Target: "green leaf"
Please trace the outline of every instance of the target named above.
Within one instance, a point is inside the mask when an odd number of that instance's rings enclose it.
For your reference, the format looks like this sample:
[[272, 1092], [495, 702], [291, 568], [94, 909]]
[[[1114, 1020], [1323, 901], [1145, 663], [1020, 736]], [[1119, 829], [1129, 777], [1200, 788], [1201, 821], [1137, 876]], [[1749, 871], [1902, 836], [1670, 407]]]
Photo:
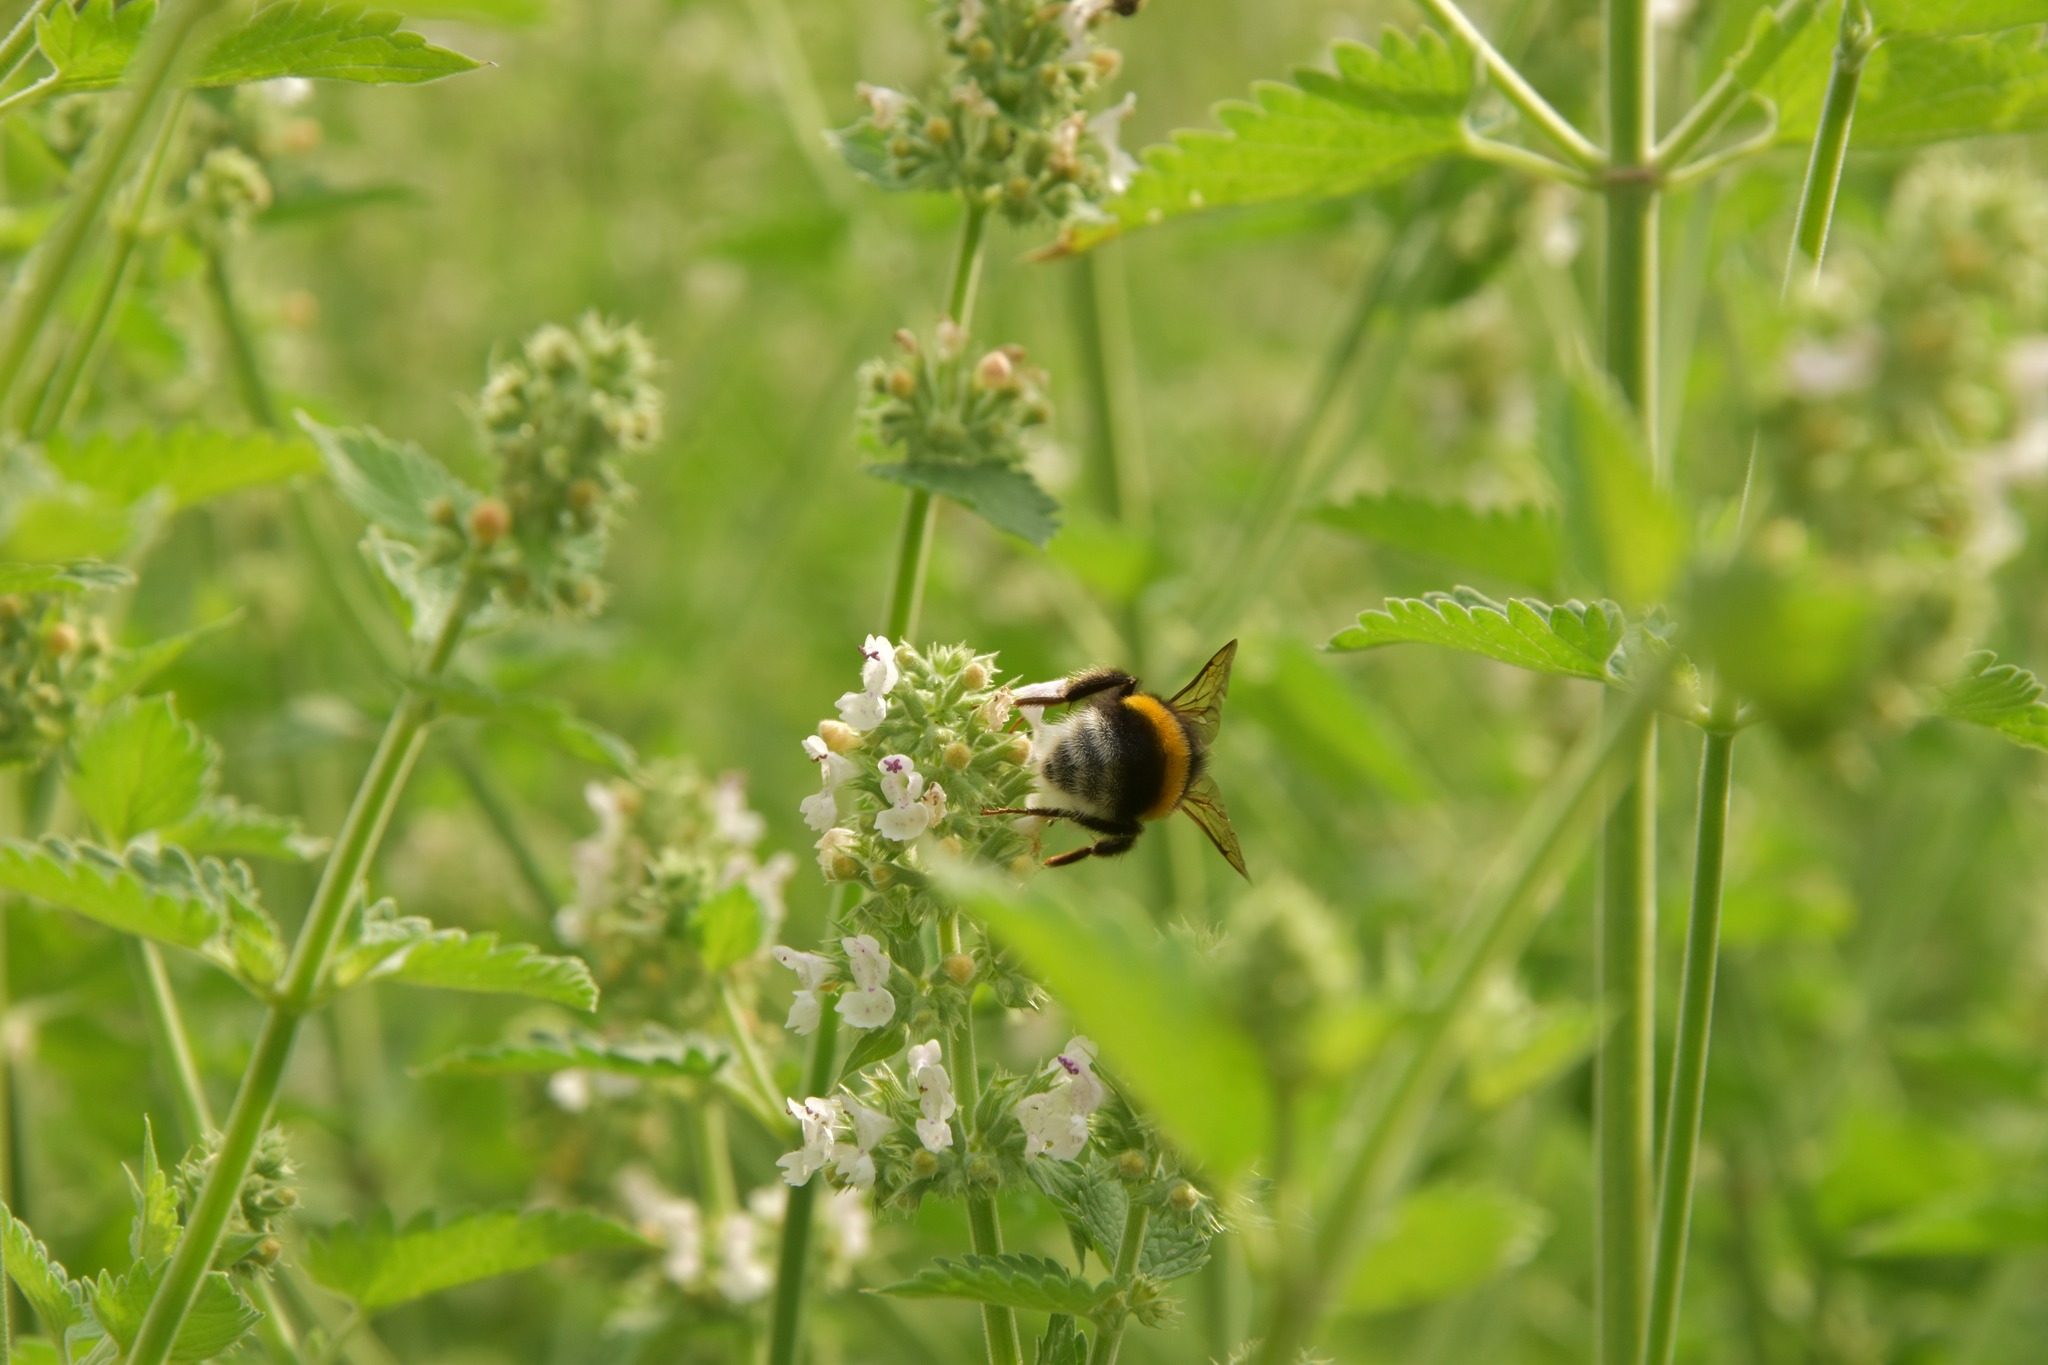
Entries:
[[921, 460], [871, 464], [864, 466], [867, 473], [890, 482], [944, 496], [976, 513], [996, 528], [1043, 549], [1059, 529], [1059, 505], [1026, 470], [1003, 465]]
[[170, 430], [142, 429], [123, 435], [100, 433], [81, 442], [59, 435], [45, 448], [45, 458], [66, 481], [92, 489], [121, 505], [134, 503], [157, 488], [165, 489], [174, 508], [183, 508], [249, 488], [278, 483], [321, 469], [318, 453], [307, 439], [270, 432], [235, 433], [188, 426]]
[[1361, 614], [1358, 624], [1340, 632], [1328, 644], [1333, 651], [1358, 651], [1402, 643], [1433, 643], [1533, 671], [1609, 682], [1609, 662], [1624, 638], [1625, 622], [1621, 609], [1612, 602], [1583, 603], [1575, 600], [1554, 606], [1521, 598], [1501, 604], [1462, 586], [1449, 593], [1431, 593], [1420, 599], [1388, 599], [1382, 609]]
[[1585, 580], [1628, 605], [1642, 605], [1659, 601], [1683, 559], [1686, 526], [1676, 507], [1656, 488], [1635, 420], [1620, 395], [1603, 376], [1582, 376], [1546, 396], [1540, 420], [1539, 446], [1564, 496], [1563, 545], [1572, 568]]
[[242, 613], [237, 611], [194, 629], [141, 646], [116, 650], [92, 695], [95, 704], [104, 706], [138, 691], [159, 673], [173, 664], [195, 645], [223, 632], [239, 622]]
[[195, 854], [259, 857], [300, 863], [323, 855], [330, 841], [306, 834], [296, 818], [266, 812], [244, 804], [231, 797], [216, 796], [204, 800], [196, 809], [164, 832], [164, 840]]
[[22, 1337], [12, 1343], [12, 1365], [70, 1365], [53, 1340], [37, 1337]]
[[1115, 1291], [1112, 1281], [1096, 1284], [1077, 1276], [1048, 1258], [1018, 1252], [992, 1255], [969, 1255], [957, 1259], [941, 1258], [908, 1280], [877, 1288], [873, 1292], [903, 1298], [963, 1299], [1021, 1310], [1088, 1316]]
[[388, 1211], [380, 1211], [366, 1224], [345, 1223], [309, 1238], [302, 1264], [313, 1280], [372, 1314], [453, 1287], [536, 1267], [562, 1256], [596, 1249], [645, 1247], [646, 1243], [628, 1228], [583, 1210], [494, 1211], [459, 1216], [444, 1223], [427, 1213], [398, 1229]]
[[1086, 1365], [1089, 1350], [1087, 1341], [1072, 1315], [1055, 1314], [1048, 1317], [1046, 1330], [1035, 1345], [1034, 1365]]
[[631, 746], [622, 738], [577, 716], [569, 706], [551, 699], [504, 695], [473, 681], [443, 675], [432, 679], [414, 678], [410, 684], [434, 696], [446, 712], [477, 717], [499, 723], [575, 757], [622, 775], [631, 775], [639, 762]]
[[16, 563], [0, 564], [0, 593], [29, 594], [111, 590], [127, 586], [135, 580], [131, 572], [118, 566], [97, 561], [82, 560], [65, 563]]
[[[245, 1336], [263, 1317], [222, 1271], [206, 1272], [171, 1349], [172, 1361], [200, 1361], [224, 1354]], [[132, 1346], [150, 1302], [166, 1270], [168, 1261], [152, 1264], [137, 1262], [126, 1274], [117, 1277], [107, 1270], [88, 1285], [94, 1318], [124, 1352]]]
[[44, 1329], [52, 1336], [61, 1338], [67, 1330], [86, 1321], [83, 1291], [25, 1224], [14, 1218], [7, 1206], [0, 1202], [0, 1255], [4, 1255], [5, 1271], [34, 1310]]
[[[1106, 1267], [1113, 1266], [1120, 1248], [1129, 1208], [1129, 1194], [1116, 1173], [1106, 1163], [1093, 1165], [1043, 1158], [1026, 1163], [1035, 1184], [1060, 1211]], [[1209, 1235], [1202, 1226], [1174, 1214], [1155, 1211], [1148, 1225], [1138, 1270], [1160, 1282], [1180, 1278], [1201, 1268], [1209, 1260]]]
[[116, 930], [196, 950], [206, 944], [225, 924], [226, 885], [232, 874], [212, 859], [197, 864], [173, 847], [157, 852], [141, 845], [118, 855], [99, 846], [49, 837], [37, 842], [9, 840], [0, 843], [0, 888], [74, 911]]
[[2039, 0], [1870, 0], [1868, 9], [1880, 33], [1891, 35], [1910, 33], [1960, 35], [1986, 33], [2004, 29], [2038, 25], [2048, 21], [2048, 7]]
[[1554, 515], [1533, 505], [1490, 510], [1399, 492], [1360, 496], [1348, 504], [1317, 509], [1315, 521], [1400, 550], [1431, 558], [1457, 569], [1488, 575], [1542, 591], [1556, 587], [1560, 566], [1559, 529]]
[[[432, 562], [412, 543], [386, 535], [379, 527], [371, 526], [360, 547], [376, 569], [394, 587], [405, 604], [409, 634], [414, 641], [430, 645], [441, 633], [463, 587], [464, 572], [459, 562], [452, 560]], [[479, 613], [470, 617], [473, 626], [485, 624], [485, 613]]]
[[217, 939], [204, 950], [212, 960], [261, 992], [274, 984], [282, 974], [287, 958], [287, 951], [276, 922], [253, 897], [234, 896], [227, 899], [228, 922], [224, 940]]
[[[2031, 28], [1969, 36], [1905, 33], [1882, 40], [1865, 61], [1852, 130], [1852, 150], [1899, 149], [1970, 138], [2048, 129], [2048, 57]], [[1778, 142], [1807, 146], [1817, 126], [1832, 65], [1835, 24], [1811, 25], [1760, 89], [1779, 108]]]
[[540, 22], [551, 14], [549, 0], [409, 0], [406, 6], [408, 13], [414, 18], [447, 18], [471, 23], [507, 26], [525, 26]]
[[2048, 1196], [2038, 1192], [2015, 1192], [1999, 1190], [1947, 1198], [1878, 1225], [1856, 1239], [1856, 1254], [1872, 1258], [1983, 1257], [2037, 1250], [2048, 1245]]
[[1223, 131], [1181, 131], [1170, 144], [1149, 149], [1127, 193], [1106, 205], [1107, 221], [1075, 224], [1062, 235], [1062, 248], [1083, 249], [1122, 231], [1209, 208], [1342, 197], [1396, 182], [1431, 160], [1461, 153], [1466, 141], [1461, 122], [1473, 97], [1474, 61], [1427, 28], [1413, 39], [1389, 28], [1379, 49], [1345, 41], [1331, 51], [1335, 71], [1297, 70], [1292, 85], [1264, 81], [1253, 88], [1251, 102], [1223, 103], [1216, 112]]
[[2041, 699], [2048, 690], [2032, 672], [1998, 661], [1994, 653], [1985, 651], [1972, 654], [1966, 661], [1963, 679], [1937, 692], [1933, 710], [1939, 716], [1991, 729], [2020, 745], [2048, 750], [2048, 704]]
[[[475, 69], [482, 63], [429, 43], [420, 35], [399, 30], [400, 16], [351, 4], [330, 4], [315, 0], [281, 0], [259, 7], [244, 24], [221, 37], [188, 80], [193, 87], [212, 88], [290, 77], [340, 80], [361, 83], [417, 83]], [[156, 13], [156, 0], [139, 0], [115, 10], [110, 0], [91, 0], [75, 14], [68, 5], [57, 6], [37, 23], [38, 44], [61, 78], [59, 89], [65, 92], [106, 89], [118, 84]]]
[[141, 1177], [127, 1172], [136, 1212], [131, 1224], [130, 1253], [139, 1261], [155, 1261], [168, 1257], [174, 1249], [183, 1229], [178, 1216], [178, 1197], [160, 1167], [151, 1128], [146, 1117]]
[[585, 1011], [596, 1008], [598, 990], [582, 958], [550, 956], [527, 944], [501, 944], [495, 932], [470, 933], [454, 928], [438, 929], [425, 918], [397, 916], [387, 900], [357, 916], [330, 972], [331, 985], [341, 989], [362, 981], [384, 980], [448, 990], [521, 995], [548, 1000]]
[[[1055, 900], [1038, 886], [1022, 889], [957, 876], [957, 890], [963, 900], [1071, 1012], [1080, 1029], [1100, 1045], [1120, 1088], [1127, 1085], [1175, 1141], [1222, 1176], [1234, 1175], [1270, 1149], [1269, 1077], [1255, 1044], [1233, 1021], [1221, 987], [1210, 980], [1190, 945], [1162, 935], [1136, 908], [1105, 902], [1083, 909]], [[1204, 1077], [1201, 1085], [1186, 1084], [1188, 1076]]]
[[708, 972], [720, 973], [748, 958], [760, 947], [766, 930], [761, 909], [754, 896], [744, 883], [737, 883], [696, 907], [690, 917], [689, 932]]
[[1530, 1026], [1508, 1039], [1485, 1038], [1468, 1064], [1466, 1076], [1467, 1095], [1481, 1109], [1496, 1109], [1558, 1078], [1590, 1053], [1600, 1034], [1600, 1011], [1588, 1005], [1566, 1005], [1544, 1011]]
[[193, 726], [179, 719], [169, 695], [140, 700], [125, 700], [108, 709], [79, 743], [66, 784], [71, 795], [109, 844], [121, 846], [140, 835], [172, 826], [192, 814], [211, 790], [219, 757], [217, 749]]
[[414, 444], [391, 441], [372, 428], [329, 428], [300, 412], [298, 423], [311, 436], [339, 493], [372, 524], [408, 542], [427, 542], [439, 529], [429, 510], [443, 499], [459, 514], [465, 514], [480, 495]]
[[1548, 1233], [1550, 1222], [1544, 1211], [1509, 1190], [1496, 1185], [1436, 1183], [1411, 1192], [1395, 1208], [1378, 1238], [1363, 1253], [1351, 1278], [1344, 1303], [1356, 1311], [1377, 1312], [1454, 1297], [1530, 1260]]
[[697, 1036], [673, 1033], [656, 1025], [645, 1025], [635, 1037], [616, 1040], [577, 1029], [563, 1035], [539, 1030], [518, 1041], [462, 1049], [422, 1069], [423, 1074], [468, 1074], [489, 1075], [549, 1073], [572, 1068], [651, 1080], [704, 1078], [726, 1063], [728, 1054], [717, 1044]]

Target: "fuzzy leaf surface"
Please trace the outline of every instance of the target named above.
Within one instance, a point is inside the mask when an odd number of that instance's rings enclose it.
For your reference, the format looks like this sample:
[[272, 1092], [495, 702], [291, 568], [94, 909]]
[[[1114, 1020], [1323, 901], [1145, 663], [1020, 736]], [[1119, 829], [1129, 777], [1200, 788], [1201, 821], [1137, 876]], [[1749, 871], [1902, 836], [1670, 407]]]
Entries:
[[1001, 530], [1043, 549], [1059, 528], [1059, 505], [1026, 470], [1003, 465], [930, 460], [871, 463], [863, 467], [875, 477], [949, 498]]
[[326, 850], [330, 841], [307, 834], [294, 817], [270, 813], [226, 796], [210, 797], [164, 833], [165, 840], [195, 854], [266, 858], [280, 861], [303, 862], [318, 857]]
[[[203, 1361], [225, 1353], [250, 1332], [263, 1316], [222, 1271], [206, 1272], [190, 1309], [181, 1326], [170, 1353], [172, 1361]], [[126, 1274], [117, 1277], [106, 1271], [88, 1285], [93, 1315], [110, 1338], [119, 1343], [124, 1352], [133, 1345], [150, 1302], [168, 1265], [167, 1261], [152, 1266], [138, 1261]]]
[[1215, 111], [1222, 130], [1181, 131], [1169, 143], [1145, 151], [1142, 167], [1125, 194], [1106, 205], [1108, 221], [1072, 226], [1060, 242], [1067, 249], [1083, 249], [1128, 229], [1211, 208], [1338, 198], [1396, 182], [1431, 160], [1459, 153], [1465, 143], [1461, 123], [1473, 95], [1474, 62], [1431, 29], [1411, 38], [1390, 28], [1378, 48], [1342, 41], [1332, 48], [1332, 70], [1298, 69], [1291, 83], [1261, 82], [1253, 87], [1250, 100], [1225, 103]]
[[1973, 654], [1966, 662], [1964, 678], [1937, 693], [1933, 708], [1937, 715], [1994, 730], [2019, 745], [2048, 750], [2048, 703], [2042, 700], [2048, 689], [2031, 671], [1998, 661], [1995, 654], [1985, 651]]
[[1575, 600], [1554, 606], [1522, 598], [1502, 604], [1463, 586], [1448, 593], [1430, 593], [1419, 599], [1388, 599], [1382, 609], [1361, 613], [1358, 624], [1337, 633], [1328, 646], [1335, 651], [1358, 651], [1402, 643], [1437, 644], [1532, 671], [1608, 682], [1608, 664], [1625, 635], [1625, 620], [1619, 607], [1610, 602], [1583, 603]]
[[564, 1034], [540, 1031], [517, 1041], [461, 1049], [423, 1069], [428, 1074], [483, 1074], [488, 1075], [550, 1073], [571, 1068], [653, 1080], [702, 1078], [716, 1072], [728, 1059], [722, 1048], [706, 1039], [648, 1025], [635, 1037], [616, 1040], [578, 1029]]
[[0, 593], [22, 594], [100, 591], [125, 587], [134, 581], [133, 574], [119, 566], [92, 560], [80, 560], [64, 563], [18, 563], [0, 564]]
[[1433, 559], [1457, 569], [1486, 574], [1541, 591], [1556, 587], [1560, 566], [1559, 530], [1554, 515], [1533, 506], [1483, 510], [1464, 503], [1438, 500], [1396, 491], [1358, 497], [1349, 503], [1321, 508], [1312, 515], [1320, 523], [1399, 550]]
[[[1105, 1266], [1112, 1266], [1119, 1251], [1129, 1207], [1128, 1192], [1112, 1170], [1041, 1157], [1030, 1162], [1027, 1168], [1038, 1187], [1080, 1233]], [[1209, 1261], [1209, 1236], [1201, 1227], [1182, 1217], [1156, 1212], [1148, 1223], [1139, 1266], [1140, 1272], [1156, 1280], [1169, 1281], [1193, 1273]]]
[[15, 1218], [4, 1203], [0, 1203], [0, 1254], [4, 1254], [6, 1272], [33, 1309], [45, 1330], [53, 1337], [61, 1337], [68, 1329], [86, 1321], [83, 1291], [26, 1225]]
[[1087, 1316], [1115, 1291], [1112, 1282], [1096, 1284], [1075, 1275], [1048, 1258], [1020, 1253], [941, 1258], [909, 1279], [872, 1291], [900, 1298], [938, 1298], [968, 1300], [1021, 1310]]
[[452, 473], [411, 442], [394, 442], [371, 428], [330, 428], [301, 413], [298, 422], [315, 443], [337, 490], [367, 521], [405, 540], [417, 542], [429, 539], [438, 529], [429, 512], [430, 505], [444, 498], [460, 513], [465, 513], [478, 495]]
[[398, 1228], [388, 1211], [381, 1211], [365, 1224], [345, 1223], [309, 1237], [303, 1263], [313, 1280], [372, 1314], [453, 1287], [536, 1267], [562, 1256], [595, 1249], [644, 1247], [644, 1241], [626, 1227], [584, 1210], [501, 1211], [467, 1214], [443, 1222], [427, 1213]]
[[135, 836], [173, 826], [193, 813], [210, 791], [219, 757], [217, 749], [193, 726], [178, 717], [170, 696], [123, 700], [107, 710], [80, 742], [66, 784], [73, 798], [111, 845], [124, 846]]
[[630, 744], [615, 734], [577, 716], [570, 707], [553, 699], [504, 695], [480, 683], [444, 675], [433, 679], [411, 679], [411, 685], [434, 695], [446, 712], [497, 722], [570, 755], [620, 775], [630, 775], [639, 762]]
[[2048, 22], [2048, 5], [2041, 0], [1872, 0], [1868, 9], [1879, 31], [1888, 35], [1909, 33], [1959, 35], [1985, 33]]
[[[291, 77], [370, 83], [417, 83], [476, 69], [481, 63], [400, 29], [401, 16], [352, 4], [332, 4], [317, 0], [281, 0], [260, 6], [245, 22], [219, 39], [187, 81], [203, 89]], [[62, 79], [59, 88], [65, 92], [100, 90], [115, 86], [138, 51], [157, 11], [156, 0], [139, 0], [116, 9], [110, 0], [90, 0], [81, 10], [60, 4], [37, 22], [38, 46]]]
[[122, 435], [100, 433], [79, 441], [58, 435], [45, 449], [45, 458], [67, 482], [87, 487], [121, 505], [132, 504], [158, 488], [165, 490], [174, 508], [184, 508], [245, 489], [279, 483], [322, 468], [317, 452], [307, 439], [270, 432], [232, 432], [184, 426], [168, 430], [142, 429]]
[[527, 944], [501, 944], [495, 932], [468, 933], [456, 928], [437, 928], [423, 918], [394, 916], [386, 902], [358, 921], [355, 936], [343, 947], [333, 969], [333, 983], [343, 987], [365, 980], [386, 980], [439, 989], [529, 996], [587, 1011], [595, 1009], [598, 992], [587, 965], [581, 958], [548, 955]]
[[49, 837], [37, 842], [10, 840], [0, 843], [0, 888], [74, 911], [116, 930], [198, 950], [223, 927], [227, 869], [209, 859], [197, 864], [175, 847], [158, 852], [140, 846], [119, 855], [96, 845]]

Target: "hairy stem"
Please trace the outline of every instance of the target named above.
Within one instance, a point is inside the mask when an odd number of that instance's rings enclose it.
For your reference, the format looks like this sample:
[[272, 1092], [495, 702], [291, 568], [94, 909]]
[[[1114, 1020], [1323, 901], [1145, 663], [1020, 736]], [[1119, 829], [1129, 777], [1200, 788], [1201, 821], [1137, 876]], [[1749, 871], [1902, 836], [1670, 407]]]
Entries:
[[[1151, 1211], [1150, 1206], [1134, 1197], [1129, 1200], [1124, 1230], [1113, 1272], [1113, 1279], [1120, 1293], [1128, 1294], [1138, 1272]], [[1088, 1357], [1088, 1365], [1115, 1365], [1129, 1314], [1127, 1310], [1116, 1313], [1100, 1326]]]
[[1664, 1136], [1644, 1365], [1669, 1365], [1675, 1351], [1680, 1289], [1684, 1274], [1704, 1096], [1719, 942], [1724, 857], [1735, 735], [1729, 728], [1708, 731], [1701, 768], [1694, 876], [1669, 1093], [1662, 1128]]
[[[810, 1181], [791, 1190], [784, 1218], [771, 1318], [767, 1365], [793, 1365], [797, 1353], [807, 1280], [806, 1263], [815, 1204], [824, 1179], [815, 1173]], [[835, 1009], [822, 1009], [805, 1078], [804, 1097], [827, 1095], [836, 1075], [838, 1015]]]
[[56, 224], [39, 244], [17, 280], [0, 334], [0, 414], [6, 413], [22, 371], [94, 227], [102, 220], [105, 204], [143, 128], [169, 85], [193, 32], [220, 7], [224, 0], [180, 0], [154, 25], [134, 66], [132, 89], [119, 115], [95, 140], [74, 192]]
[[1418, 0], [1424, 9], [1472, 50], [1505, 97], [1573, 163], [1583, 170], [1598, 171], [1606, 166], [1600, 150], [1541, 96], [1506, 57], [1496, 50], [1454, 0]]
[[1314, 1239], [1284, 1276], [1263, 1330], [1257, 1365], [1293, 1365], [1337, 1287], [1343, 1283], [1372, 1220], [1405, 1178], [1417, 1138], [1456, 1057], [1455, 1028], [1491, 972], [1520, 952], [1548, 900], [1544, 893], [1557, 871], [1579, 847], [1578, 836], [1603, 807], [1607, 777], [1635, 751], [1661, 679], [1654, 681], [1580, 745], [1551, 783], [1530, 803], [1429, 987], [1411, 1038], [1382, 1064], [1386, 1083], [1368, 1087], [1361, 1103], [1336, 1139], [1331, 1168], [1338, 1173], [1334, 1187], [1321, 1202]]
[[[302, 1021], [313, 1006], [355, 890], [375, 852], [424, 741], [425, 728], [435, 709], [431, 694], [409, 687], [392, 715], [337, 838], [262, 1026], [221, 1138], [218, 1155], [141, 1326], [126, 1365], [163, 1365], [221, 1240], [279, 1089]], [[419, 672], [429, 680], [445, 671], [476, 601], [473, 579], [466, 582]]]
[[[972, 990], [970, 986], [960, 1021], [946, 1042], [949, 1068], [957, 1094], [962, 1156], [971, 1161], [975, 1146], [980, 1093], [978, 1054], [972, 1009]], [[1013, 1309], [985, 1303], [982, 1308], [986, 1345], [991, 1365], [1021, 1365], [1023, 1358], [1021, 1340]], [[994, 1195], [971, 1184], [967, 1198], [972, 1249], [979, 1255], [996, 1255], [1005, 1249]], [[964, 951], [958, 910], [950, 908], [942, 914], [937, 928], [940, 956], [951, 957]]]
[[1150, 490], [1137, 403], [1129, 314], [1120, 255], [1112, 248], [1085, 253], [1068, 267], [1071, 298], [1090, 420], [1090, 472], [1099, 508], [1108, 520], [1143, 530], [1150, 520]]
[[0, 42], [0, 83], [11, 80], [29, 58], [36, 42], [36, 21], [53, 7], [57, 0], [32, 0], [14, 26]]
[[1786, 274], [1788, 288], [1802, 258], [1816, 276], [1820, 272], [1847, 150], [1864, 64], [1875, 43], [1875, 30], [1862, 0], [1847, 0], [1843, 9], [1831, 75], [1811, 152], [1793, 235], [1793, 247]]
[[764, 1060], [754, 1042], [751, 1030], [741, 1011], [728, 979], [721, 975], [716, 982], [716, 991], [722, 1014], [735, 1049], [739, 1054], [749, 1082], [756, 1091], [773, 1120], [771, 1127], [785, 1123], [780, 1112], [780, 1096]]

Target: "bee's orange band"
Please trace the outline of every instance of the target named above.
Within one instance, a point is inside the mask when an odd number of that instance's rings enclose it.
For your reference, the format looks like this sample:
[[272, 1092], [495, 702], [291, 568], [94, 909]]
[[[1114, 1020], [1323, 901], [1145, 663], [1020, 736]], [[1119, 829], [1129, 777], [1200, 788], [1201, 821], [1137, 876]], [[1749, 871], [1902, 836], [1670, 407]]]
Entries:
[[1190, 761], [1190, 751], [1186, 735], [1179, 721], [1165, 705], [1149, 695], [1134, 694], [1124, 699], [1124, 705], [1136, 711], [1152, 725], [1158, 735], [1165, 760], [1165, 772], [1157, 799], [1139, 818], [1147, 820], [1165, 819], [1177, 808], [1187, 785]]

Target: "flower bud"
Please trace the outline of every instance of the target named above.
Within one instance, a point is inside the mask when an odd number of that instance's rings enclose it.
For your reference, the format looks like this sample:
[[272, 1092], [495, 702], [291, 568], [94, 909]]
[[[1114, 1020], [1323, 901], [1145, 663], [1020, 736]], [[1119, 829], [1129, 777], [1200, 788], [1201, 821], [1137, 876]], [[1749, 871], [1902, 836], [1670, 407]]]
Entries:
[[1132, 1149], [1122, 1152], [1117, 1159], [1117, 1173], [1120, 1178], [1128, 1182], [1134, 1182], [1143, 1179], [1148, 1173], [1150, 1164], [1146, 1154], [1138, 1150]]
[[942, 964], [947, 975], [956, 985], [965, 986], [973, 980], [976, 972], [976, 964], [972, 955], [964, 952], [948, 956]]
[[911, 1154], [910, 1166], [914, 1177], [919, 1179], [928, 1178], [939, 1170], [939, 1161], [936, 1155], [928, 1150], [920, 1147]]
[[909, 356], [915, 359], [920, 353], [920, 346], [917, 336], [909, 328], [899, 328], [893, 335], [897, 345]]
[[1169, 1194], [1168, 1201], [1171, 1207], [1182, 1212], [1192, 1212], [1202, 1201], [1202, 1193], [1190, 1183], [1183, 1181], [1176, 1184]]
[[1090, 58], [1099, 79], [1106, 82], [1114, 78], [1120, 69], [1122, 61], [1121, 54], [1114, 49], [1102, 48], [1094, 51]]
[[426, 511], [429, 518], [434, 524], [452, 529], [456, 525], [457, 513], [453, 499], [445, 495], [434, 497], [427, 505]]
[[1032, 740], [1030, 735], [1020, 732], [1011, 737], [1010, 741], [1002, 751], [1003, 755], [1015, 764], [1022, 765], [1028, 762], [1032, 754]]
[[46, 640], [46, 646], [51, 654], [58, 657], [69, 655], [78, 647], [80, 640], [77, 630], [68, 623], [58, 622], [49, 630]]
[[511, 513], [503, 501], [494, 497], [487, 497], [478, 502], [471, 510], [469, 517], [469, 531], [472, 539], [481, 546], [488, 547], [500, 541], [511, 528]]
[[946, 746], [943, 752], [943, 761], [949, 767], [957, 771], [965, 770], [972, 761], [973, 751], [968, 745], [956, 740]]
[[939, 358], [943, 361], [950, 361], [958, 356], [968, 340], [966, 330], [949, 317], [941, 319], [937, 325], [935, 334]]
[[938, 115], [934, 115], [927, 120], [923, 130], [927, 140], [936, 145], [943, 146], [949, 144], [952, 138], [953, 129], [950, 121]]
[[871, 882], [877, 890], [886, 890], [895, 883], [896, 879], [895, 869], [887, 863], [882, 863], [875, 866], [871, 872]]
[[818, 724], [817, 733], [831, 752], [844, 755], [862, 746], [861, 734], [842, 721], [827, 718]]
[[1002, 350], [993, 350], [984, 355], [976, 366], [974, 377], [977, 387], [984, 391], [993, 391], [1008, 387], [1013, 379], [1014, 369], [1008, 356]]
[[899, 366], [891, 369], [887, 377], [887, 388], [891, 395], [900, 400], [909, 400], [916, 392], [916, 377], [908, 368]]
[[978, 659], [968, 663], [960, 674], [963, 687], [970, 691], [977, 691], [987, 686], [990, 676], [988, 668]]
[[969, 1158], [965, 1166], [965, 1175], [971, 1184], [984, 1187], [993, 1187], [999, 1183], [1000, 1173], [996, 1163], [985, 1154], [977, 1154]]
[[978, 36], [967, 46], [967, 55], [970, 61], [981, 65], [988, 62], [995, 56], [995, 48], [992, 42], [985, 37]]

